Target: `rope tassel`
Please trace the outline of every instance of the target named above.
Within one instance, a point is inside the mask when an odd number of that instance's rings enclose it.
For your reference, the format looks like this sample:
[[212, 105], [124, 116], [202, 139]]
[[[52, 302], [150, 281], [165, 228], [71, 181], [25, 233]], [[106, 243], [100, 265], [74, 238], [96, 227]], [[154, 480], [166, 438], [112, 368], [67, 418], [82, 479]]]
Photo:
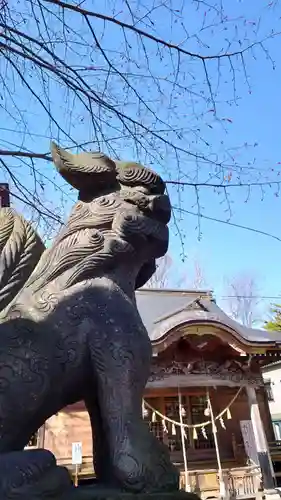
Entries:
[[226, 429], [223, 418], [221, 416], [219, 420], [220, 421], [221, 427], [224, 429]]
[[[165, 421], [166, 425], [172, 426], [172, 435], [176, 435], [176, 425], [181, 426], [185, 429], [193, 429], [193, 424], [183, 423], [182, 418], [185, 410], [180, 401], [179, 404], [179, 410], [182, 409], [182, 411], [179, 411], [180, 421], [175, 421], [156, 410], [145, 400], [143, 400], [143, 405], [142, 409], [143, 417], [148, 417], [149, 411], [152, 412], [152, 422], [157, 422], [157, 415], [159, 416], [160, 420]], [[236, 394], [231, 400], [228, 405], [228, 407], [225, 407], [215, 418], [214, 416], [212, 420], [219, 421], [223, 428], [225, 424], [222, 417], [224, 414], [225, 416], [224, 418], [228, 420], [232, 418], [230, 408], [238, 397], [241, 392], [242, 388], [241, 386]], [[197, 429], [200, 429], [200, 431], [204, 437], [206, 432], [205, 427], [209, 426], [212, 423], [210, 418], [210, 408], [208, 403], [208, 407], [205, 409], [204, 414], [209, 419], [197, 425]]]

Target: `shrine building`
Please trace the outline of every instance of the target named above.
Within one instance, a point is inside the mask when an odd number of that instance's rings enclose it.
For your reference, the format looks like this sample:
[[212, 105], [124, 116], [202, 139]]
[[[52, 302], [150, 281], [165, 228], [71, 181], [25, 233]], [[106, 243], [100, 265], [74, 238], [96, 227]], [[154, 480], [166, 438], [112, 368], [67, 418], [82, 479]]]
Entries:
[[[169, 448], [171, 459], [180, 470], [181, 487], [189, 491], [196, 491], [203, 500], [220, 496], [232, 498], [257, 498], [263, 489], [272, 491], [281, 476], [281, 443], [276, 440], [269, 410], [268, 397], [271, 391], [270, 384], [263, 382], [262, 368], [271, 362], [281, 359], [281, 332], [270, 332], [245, 327], [233, 320], [218, 307], [210, 291], [150, 289], [141, 289], [136, 293], [139, 312], [150, 336], [153, 350], [152, 367], [143, 402], [143, 416], [153, 433]], [[78, 481], [84, 481], [95, 477], [92, 462], [92, 441], [90, 423], [84, 404], [81, 402], [63, 410], [49, 419], [29, 444], [33, 447], [44, 447], [53, 452], [59, 463], [69, 468], [70, 472], [74, 472], [72, 461], [72, 443], [82, 443], [82, 463], [78, 468]]]

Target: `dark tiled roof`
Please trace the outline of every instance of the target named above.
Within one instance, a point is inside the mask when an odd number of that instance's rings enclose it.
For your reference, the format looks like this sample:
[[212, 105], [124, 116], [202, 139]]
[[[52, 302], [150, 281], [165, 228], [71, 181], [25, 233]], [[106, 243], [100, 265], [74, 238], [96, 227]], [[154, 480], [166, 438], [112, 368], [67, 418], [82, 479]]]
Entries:
[[[144, 324], [147, 329], [152, 342], [160, 340], [163, 335], [163, 330], [167, 334], [169, 330], [179, 324], [186, 324], [196, 321], [220, 323], [227, 326], [236, 332], [246, 342], [268, 344], [281, 343], [281, 332], [269, 332], [265, 330], [248, 328], [235, 321], [222, 311], [215, 302], [212, 296], [212, 292], [207, 290], [180, 290], [158, 289], [147, 289], [143, 288], [136, 292], [137, 305]], [[197, 305], [194, 309], [192, 304]]]

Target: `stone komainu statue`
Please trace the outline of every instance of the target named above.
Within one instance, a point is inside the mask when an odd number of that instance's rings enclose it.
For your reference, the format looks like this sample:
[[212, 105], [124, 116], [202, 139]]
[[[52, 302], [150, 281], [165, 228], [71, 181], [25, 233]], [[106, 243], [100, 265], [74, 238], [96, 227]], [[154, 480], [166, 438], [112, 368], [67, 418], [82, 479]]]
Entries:
[[168, 451], [151, 433], [142, 419], [142, 396], [150, 371], [151, 347], [148, 335], [136, 308], [135, 289], [145, 284], [155, 270], [155, 259], [165, 254], [168, 245], [169, 199], [164, 193], [165, 185], [159, 176], [138, 164], [115, 162], [101, 153], [87, 153], [72, 155], [52, 144], [52, 152], [55, 165], [66, 181], [78, 191], [79, 197], [67, 221], [60, 231], [50, 249], [45, 249], [40, 239], [28, 223], [11, 209], [0, 209], [0, 311], [0, 499], [17, 498], [24, 500], [35, 498], [57, 498], [70, 487], [69, 475], [65, 469], [57, 467], [53, 455], [46, 450], [23, 450], [32, 435], [49, 417], [70, 404], [84, 400], [89, 413], [94, 437], [94, 465], [98, 481], [106, 487], [134, 492], [173, 491], [178, 490], [178, 473], [170, 461]]

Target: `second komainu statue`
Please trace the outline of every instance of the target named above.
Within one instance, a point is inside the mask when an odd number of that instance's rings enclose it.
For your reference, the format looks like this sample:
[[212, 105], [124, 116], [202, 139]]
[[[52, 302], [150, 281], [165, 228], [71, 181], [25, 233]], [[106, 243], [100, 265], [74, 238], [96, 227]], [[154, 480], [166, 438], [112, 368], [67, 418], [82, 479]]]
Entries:
[[40, 428], [49, 417], [70, 404], [83, 400], [89, 413], [94, 437], [94, 467], [100, 488], [139, 494], [178, 492], [178, 472], [170, 461], [168, 450], [152, 435], [143, 420], [141, 410], [143, 393], [150, 371], [151, 347], [148, 335], [137, 310], [135, 300], [135, 290], [146, 283], [155, 270], [155, 259], [165, 254], [168, 244], [168, 224], [171, 212], [169, 198], [164, 194], [165, 184], [157, 174], [137, 164], [116, 162], [101, 153], [86, 153], [71, 155], [53, 143], [52, 148], [53, 159], [58, 171], [70, 185], [78, 191], [78, 200], [65, 224], [49, 249], [45, 249], [39, 237], [22, 217], [9, 208], [0, 210], [0, 307], [1, 311], [0, 328], [0, 499], [17, 498], [24, 500], [44, 498], [59, 499], [81, 494], [82, 489], [73, 490], [67, 470], [57, 466], [54, 456], [46, 450], [24, 450], [32, 434]]

